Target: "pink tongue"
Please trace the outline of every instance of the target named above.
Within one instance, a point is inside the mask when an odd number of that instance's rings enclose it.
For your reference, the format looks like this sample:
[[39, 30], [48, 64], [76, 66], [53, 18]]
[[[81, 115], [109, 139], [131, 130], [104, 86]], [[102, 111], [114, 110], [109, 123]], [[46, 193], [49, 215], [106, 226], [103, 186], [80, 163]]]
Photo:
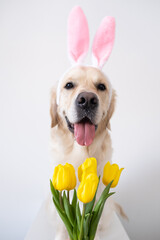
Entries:
[[88, 146], [92, 143], [95, 136], [95, 126], [93, 124], [87, 123], [78, 123], [74, 124], [74, 133], [76, 140], [78, 143], [79, 144], [83, 146], [83, 145]]

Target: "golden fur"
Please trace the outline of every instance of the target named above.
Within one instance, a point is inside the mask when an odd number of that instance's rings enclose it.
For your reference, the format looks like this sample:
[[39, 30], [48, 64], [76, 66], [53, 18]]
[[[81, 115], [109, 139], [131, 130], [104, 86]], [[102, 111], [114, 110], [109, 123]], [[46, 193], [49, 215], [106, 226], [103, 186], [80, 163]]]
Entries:
[[[111, 144], [110, 137], [108, 129], [110, 129], [110, 120], [114, 111], [115, 107], [115, 99], [116, 95], [114, 90], [112, 90], [112, 95], [110, 104], [108, 109], [109, 93], [108, 92], [99, 92], [94, 85], [99, 81], [106, 84], [107, 89], [109, 89], [108, 81], [105, 75], [99, 70], [95, 68], [91, 67], [76, 67], [72, 69], [65, 75], [61, 85], [61, 89], [60, 102], [57, 107], [56, 100], [56, 91], [52, 88], [51, 97], [51, 105], [50, 109], [51, 119], [51, 134], [52, 150], [59, 153], [58, 159], [55, 160], [61, 159], [59, 162], [73, 161], [66, 156], [73, 155], [74, 149], [78, 150], [78, 148], [82, 155], [82, 151], [86, 157], [96, 157], [98, 161], [106, 163], [106, 160], [111, 160], [105, 158], [111, 150]], [[83, 91], [89, 91], [94, 93], [98, 96], [100, 104], [99, 109], [98, 123], [98, 127], [93, 143], [87, 147], [78, 145], [74, 138], [74, 136], [68, 129], [65, 119], [65, 115], [71, 114], [72, 110], [70, 109], [74, 103], [76, 96]], [[63, 88], [68, 81], [71, 81], [71, 78], [73, 82], [77, 84], [77, 87], [72, 90], [67, 91]], [[78, 162], [79, 166], [85, 159], [85, 157], [82, 161]]]

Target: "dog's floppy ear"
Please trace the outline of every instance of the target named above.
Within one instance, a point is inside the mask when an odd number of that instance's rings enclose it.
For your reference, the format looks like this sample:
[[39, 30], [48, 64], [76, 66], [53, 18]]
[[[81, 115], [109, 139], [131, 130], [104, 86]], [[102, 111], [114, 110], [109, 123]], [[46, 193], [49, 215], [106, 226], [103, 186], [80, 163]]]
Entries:
[[109, 108], [107, 113], [106, 120], [106, 127], [110, 130], [111, 130], [110, 121], [111, 118], [114, 112], [115, 108], [116, 98], [116, 94], [115, 90], [112, 90], [112, 96]]
[[51, 91], [51, 96], [50, 105], [50, 109], [51, 123], [51, 128], [52, 128], [57, 125], [57, 111], [56, 96], [56, 90], [53, 88]]

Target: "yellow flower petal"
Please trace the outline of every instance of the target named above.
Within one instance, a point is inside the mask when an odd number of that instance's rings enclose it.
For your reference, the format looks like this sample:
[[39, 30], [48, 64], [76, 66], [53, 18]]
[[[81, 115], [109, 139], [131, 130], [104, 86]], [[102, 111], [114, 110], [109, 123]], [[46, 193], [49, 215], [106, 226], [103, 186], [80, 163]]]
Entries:
[[98, 183], [99, 180], [97, 175], [95, 173], [91, 173], [85, 178], [83, 178], [77, 191], [77, 196], [80, 201], [84, 203], [87, 203], [92, 201], [95, 195], [97, 189]]
[[119, 181], [119, 180], [122, 170], [124, 170], [124, 168], [121, 168], [118, 172], [118, 173], [113, 182], [111, 186], [112, 188], [116, 187]]
[[111, 186], [113, 188], [117, 186], [121, 173], [124, 168], [119, 169], [119, 166], [116, 164], [112, 164], [111, 166], [110, 162], [106, 162], [108, 163], [104, 166], [103, 175], [102, 181], [106, 186], [113, 180], [114, 180]]
[[71, 190], [75, 188], [76, 184], [76, 178], [75, 171], [74, 167], [70, 164], [66, 163], [64, 166], [60, 164], [59, 165], [55, 167], [52, 181], [54, 188], [60, 191], [65, 190]]
[[79, 166], [78, 171], [78, 177], [80, 182], [81, 182], [83, 177], [85, 177], [90, 173], [96, 173], [97, 175], [97, 162], [95, 158], [87, 158], [83, 164]]

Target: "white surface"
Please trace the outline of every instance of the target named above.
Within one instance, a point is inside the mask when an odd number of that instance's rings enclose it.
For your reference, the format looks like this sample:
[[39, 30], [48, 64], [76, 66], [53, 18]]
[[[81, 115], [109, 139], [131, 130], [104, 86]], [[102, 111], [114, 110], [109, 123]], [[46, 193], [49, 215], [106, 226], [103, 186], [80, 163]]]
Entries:
[[[52, 240], [54, 239], [55, 231], [50, 223], [48, 219], [48, 216], [46, 215], [45, 202], [44, 202], [40, 209], [38, 214], [31, 227], [24, 240]], [[114, 211], [110, 220], [110, 224], [108, 229], [101, 235], [101, 240], [129, 240], [128, 236], [125, 231], [120, 221], [115, 212]]]
[[12, 1], [0, 0], [0, 7], [0, 194], [0, 239], [7, 240], [22, 240], [33, 222], [45, 196], [49, 191], [49, 180], [51, 173], [48, 145], [50, 125], [49, 108], [49, 96], [50, 88], [69, 66], [66, 49], [66, 24], [68, 13], [75, 4], [80, 4], [88, 18], [90, 29], [91, 41], [102, 18], [106, 15], [116, 16], [116, 39], [113, 51], [108, 62], [104, 68], [117, 92], [117, 105], [115, 114], [111, 122], [114, 153], [113, 161], [125, 168], [116, 191], [115, 199], [122, 205], [129, 218], [129, 223], [123, 223], [130, 238], [134, 240], [160, 240], [160, 193], [159, 189], [160, 183], [160, 71], [159, 63], [160, 53], [160, 16], [159, 12], [160, 6], [160, 0], [100, 0], [58, 0], [16, 0]]

